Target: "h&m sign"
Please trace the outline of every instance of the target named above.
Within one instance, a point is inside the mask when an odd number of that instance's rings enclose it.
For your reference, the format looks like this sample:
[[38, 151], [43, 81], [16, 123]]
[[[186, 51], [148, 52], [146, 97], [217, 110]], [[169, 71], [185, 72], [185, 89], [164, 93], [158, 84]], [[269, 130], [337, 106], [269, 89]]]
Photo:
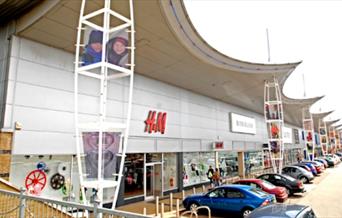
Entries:
[[158, 112], [158, 113], [155, 111], [149, 111], [147, 119], [145, 121], [146, 126], [145, 127], [145, 132], [151, 133], [154, 132], [159, 132], [162, 134], [164, 134], [166, 127], [166, 123], [167, 113], [165, 112]]

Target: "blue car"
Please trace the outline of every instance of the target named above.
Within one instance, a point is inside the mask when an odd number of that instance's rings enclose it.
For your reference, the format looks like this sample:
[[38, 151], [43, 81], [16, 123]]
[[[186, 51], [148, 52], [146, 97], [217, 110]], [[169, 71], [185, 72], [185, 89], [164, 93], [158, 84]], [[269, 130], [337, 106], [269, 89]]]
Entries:
[[313, 175], [316, 176], [318, 175], [316, 168], [310, 163], [305, 162], [301, 162], [294, 165], [297, 166], [304, 165], [308, 167], [309, 167]]
[[258, 207], [267, 205], [275, 201], [275, 196], [267, 193], [247, 185], [223, 185], [225, 186], [220, 186], [206, 193], [194, 195], [189, 196], [184, 199], [183, 203], [184, 207], [188, 210], [197, 208], [199, 206], [208, 206], [213, 213], [236, 214], [245, 216], [253, 210]]

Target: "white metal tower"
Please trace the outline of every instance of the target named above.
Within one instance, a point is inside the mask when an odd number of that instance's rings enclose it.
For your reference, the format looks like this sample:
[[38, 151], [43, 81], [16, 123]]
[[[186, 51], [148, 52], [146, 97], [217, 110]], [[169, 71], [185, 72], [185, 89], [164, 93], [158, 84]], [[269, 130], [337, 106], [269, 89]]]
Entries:
[[328, 134], [326, 126], [326, 124], [323, 120], [323, 118], [319, 119], [319, 126], [318, 124], [319, 131], [320, 143], [322, 151], [323, 156], [324, 155], [327, 154], [328, 148]]
[[[101, 207], [104, 202], [104, 196], [112, 202], [115, 209], [122, 177], [131, 115], [133, 86], [135, 37], [133, 6], [132, 0], [126, 1], [129, 14], [125, 16], [114, 10], [111, 0], [105, 0], [97, 2], [82, 0], [78, 27], [75, 57], [74, 92], [75, 112], [75, 123], [77, 158], [82, 196], [84, 205], [91, 203], [90, 195], [98, 200]], [[125, 108], [122, 119], [116, 119], [107, 115], [107, 111], [115, 109], [108, 98], [110, 80], [124, 80], [127, 92], [122, 99], [122, 108]], [[85, 100], [84, 89], [90, 88], [86, 85], [91, 83], [92, 87], [98, 87], [93, 97], [93, 101]], [[91, 114], [86, 110], [91, 106], [86, 104], [97, 104], [96, 114]]]
[[310, 108], [308, 107], [304, 107], [302, 111], [303, 122], [304, 138], [305, 143], [306, 147], [306, 157], [304, 158], [312, 160], [314, 159], [315, 145], [315, 140], [314, 125], [312, 117], [312, 115], [310, 112]]
[[283, 142], [283, 125], [284, 121], [283, 114], [283, 109], [281, 97], [281, 91], [277, 80], [274, 78], [272, 82], [267, 81], [265, 82], [264, 93], [264, 109], [265, 121], [267, 125], [268, 134], [269, 140], [268, 138], [269, 152], [271, 157], [271, 161], [273, 169], [275, 173], [281, 173], [283, 162], [284, 145]]
[[329, 146], [328, 153], [334, 153], [335, 149], [336, 141], [335, 133], [335, 129], [334, 127], [330, 125], [329, 128]]

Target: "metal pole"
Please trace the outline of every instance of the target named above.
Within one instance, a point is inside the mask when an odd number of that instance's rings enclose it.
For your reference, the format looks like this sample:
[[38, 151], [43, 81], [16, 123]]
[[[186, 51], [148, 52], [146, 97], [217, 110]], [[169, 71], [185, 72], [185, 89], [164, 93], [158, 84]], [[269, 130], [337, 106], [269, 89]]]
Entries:
[[94, 218], [98, 218], [99, 217], [98, 214], [99, 216], [98, 211], [98, 205], [101, 203], [97, 200], [95, 200], [94, 203], [94, 212], [93, 210], [94, 214]]
[[24, 195], [25, 189], [23, 188], [20, 189], [19, 206], [20, 204], [19, 209], [19, 218], [24, 218], [25, 216], [26, 201], [24, 197]]

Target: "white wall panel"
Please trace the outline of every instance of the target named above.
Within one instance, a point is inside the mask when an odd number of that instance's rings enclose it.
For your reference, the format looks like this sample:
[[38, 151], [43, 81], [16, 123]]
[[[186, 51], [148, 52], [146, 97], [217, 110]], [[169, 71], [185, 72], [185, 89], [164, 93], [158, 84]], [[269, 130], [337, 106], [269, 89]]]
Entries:
[[23, 125], [22, 130], [31, 131], [38, 131], [45, 132], [43, 131], [56, 132], [62, 132], [67, 133], [74, 134], [74, 114], [70, 112], [65, 112], [40, 109], [27, 107], [17, 106], [14, 109], [14, 115], [15, 119]]
[[183, 139], [182, 143], [183, 151], [186, 152], [196, 151], [200, 151], [201, 147], [201, 140], [197, 140], [193, 139], [195, 140], [188, 139], [190, 140]]
[[16, 131], [14, 135], [14, 140], [12, 154], [16, 155], [23, 154], [21, 155], [30, 154], [75, 154], [76, 150], [74, 134], [58, 133], [54, 132], [28, 131]]
[[244, 142], [240, 141], [233, 141], [233, 150], [238, 151], [243, 151], [245, 146], [244, 147]]
[[180, 152], [182, 151], [181, 140], [179, 139], [157, 139], [157, 152]]
[[129, 138], [128, 141], [127, 153], [139, 153], [156, 152], [156, 144], [155, 139], [141, 138]]

